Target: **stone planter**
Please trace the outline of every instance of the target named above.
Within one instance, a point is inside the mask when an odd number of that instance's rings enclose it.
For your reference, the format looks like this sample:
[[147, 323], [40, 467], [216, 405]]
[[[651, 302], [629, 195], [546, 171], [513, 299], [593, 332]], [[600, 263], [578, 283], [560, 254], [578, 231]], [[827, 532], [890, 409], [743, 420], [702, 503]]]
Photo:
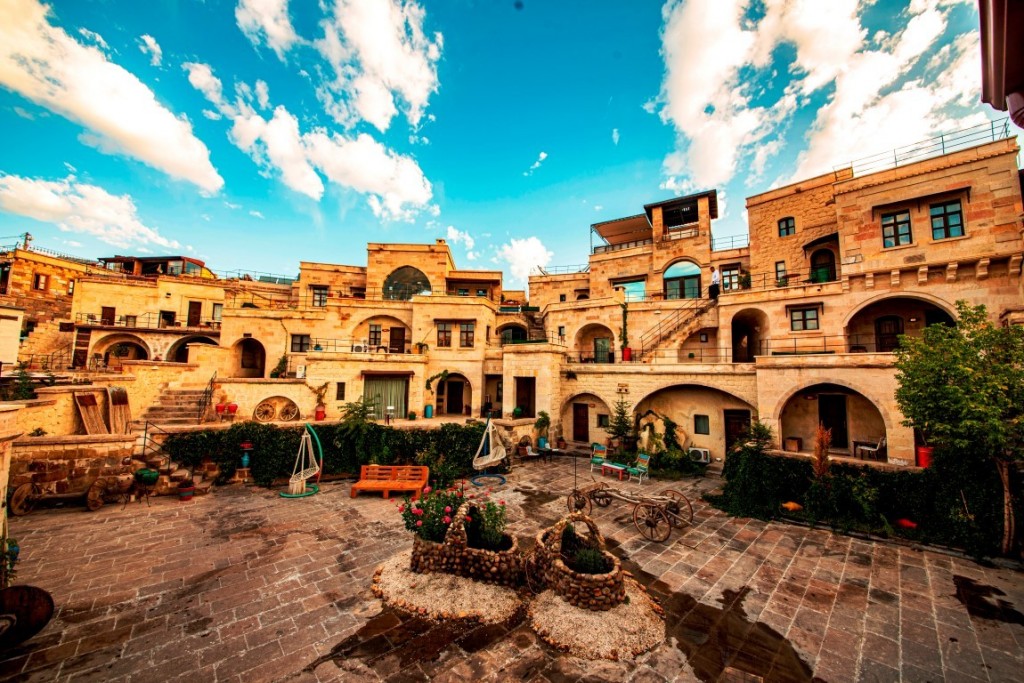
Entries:
[[[554, 526], [538, 535], [538, 550], [535, 559], [538, 569], [543, 569], [544, 579], [550, 589], [571, 605], [595, 611], [610, 610], [624, 601], [626, 595], [623, 571], [619, 560], [605, 549], [605, 541], [592, 519], [581, 513], [574, 513], [565, 517]], [[604, 574], [588, 574], [577, 572], [569, 567], [563, 559], [561, 553], [562, 534], [565, 526], [573, 522], [581, 522], [587, 525], [597, 546], [611, 568]]]
[[469, 502], [464, 502], [454, 516], [455, 521], [450, 525], [444, 543], [438, 543], [424, 540], [415, 536], [410, 567], [416, 573], [448, 573], [483, 582], [513, 587], [519, 586], [522, 572], [522, 557], [516, 538], [505, 534], [509, 546], [506, 550], [498, 551], [469, 547], [465, 527], [465, 518], [472, 506]]

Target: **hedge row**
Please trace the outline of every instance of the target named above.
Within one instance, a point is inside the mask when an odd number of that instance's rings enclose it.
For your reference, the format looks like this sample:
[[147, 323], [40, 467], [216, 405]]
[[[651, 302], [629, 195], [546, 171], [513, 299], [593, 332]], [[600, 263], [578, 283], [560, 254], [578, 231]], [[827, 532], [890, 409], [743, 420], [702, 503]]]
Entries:
[[[766, 519], [784, 515], [846, 531], [855, 530], [886, 536], [895, 535], [918, 541], [957, 547], [977, 556], [999, 553], [1002, 531], [1002, 488], [994, 465], [978, 465], [978, 460], [965, 454], [936, 451], [933, 467], [922, 471], [894, 471], [862, 466], [832, 463], [828, 477], [816, 480], [809, 460], [767, 454], [752, 444], [729, 455], [723, 471], [726, 482], [722, 495], [713, 497], [712, 503], [731, 514]], [[788, 513], [780, 505], [790, 501], [801, 504], [804, 510]], [[904, 528], [898, 520], [910, 520], [917, 528]]]
[[[358, 475], [361, 464], [421, 464], [430, 466], [433, 485], [446, 485], [456, 478], [472, 473], [472, 460], [483, 434], [483, 425], [442, 424], [438, 429], [401, 429], [372, 423], [313, 425], [323, 449], [323, 475]], [[250, 466], [252, 476], [257, 484], [267, 486], [277, 479], [290, 476], [294, 468], [303, 427], [280, 427], [252, 422], [234, 424], [229, 430], [207, 430], [169, 435], [163, 449], [176, 461], [188, 467], [196, 467], [207, 458], [221, 467], [221, 481], [231, 478], [240, 463], [242, 442], [249, 441], [253, 444]]]

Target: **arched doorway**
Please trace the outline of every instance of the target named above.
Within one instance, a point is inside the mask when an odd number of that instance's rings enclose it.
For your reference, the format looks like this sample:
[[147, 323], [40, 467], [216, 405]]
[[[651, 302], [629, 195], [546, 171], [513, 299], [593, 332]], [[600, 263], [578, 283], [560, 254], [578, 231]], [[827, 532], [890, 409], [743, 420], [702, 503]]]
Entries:
[[872, 302], [859, 310], [850, 318], [846, 328], [848, 350], [853, 353], [860, 352], [892, 352], [898, 347], [900, 335], [919, 337], [925, 327], [936, 324], [956, 325], [948, 311], [931, 301], [910, 296], [893, 296]]
[[764, 342], [769, 336], [769, 323], [767, 315], [759, 309], [745, 309], [735, 314], [732, 320], [731, 340], [732, 346], [732, 362], [737, 363], [741, 362], [745, 363], [754, 362], [755, 356], [764, 354]]
[[497, 331], [501, 340], [501, 344], [506, 344], [519, 343], [527, 340], [527, 327], [516, 324], [509, 324], [498, 329]]
[[832, 450], [841, 455], [853, 455], [857, 443], [875, 444], [886, 435], [885, 423], [879, 409], [867, 398], [853, 389], [831, 383], [821, 383], [808, 386], [795, 393], [785, 404], [780, 415], [779, 435], [784, 445], [806, 452], [813, 451], [816, 430], [819, 422], [832, 432]]
[[575, 348], [580, 362], [607, 363], [614, 362], [614, 333], [607, 327], [597, 323], [584, 326], [576, 333]]
[[571, 398], [563, 404], [561, 415], [561, 422], [563, 426], [563, 437], [570, 441], [582, 444], [589, 444], [595, 442], [603, 444], [608, 440], [608, 434], [605, 430], [611, 415], [611, 410], [607, 403], [595, 394], [583, 393]]
[[691, 448], [706, 449], [710, 458], [723, 457], [749, 428], [754, 410], [749, 403], [733, 395], [715, 388], [701, 385], [680, 384], [659, 389], [646, 396], [636, 404], [635, 413], [641, 415], [651, 411], [671, 419], [676, 425], [676, 439], [684, 452]]
[[244, 378], [261, 378], [265, 376], [266, 353], [263, 345], [254, 338], [244, 338], [235, 344], [233, 348], [233, 355], [235, 371], [235, 377]]
[[835, 281], [837, 273], [835, 253], [830, 249], [820, 249], [813, 252], [811, 259], [811, 267], [810, 280], [815, 283]]
[[384, 281], [383, 298], [389, 300], [409, 300], [415, 295], [431, 291], [430, 282], [423, 272], [413, 266], [403, 266], [392, 272]]
[[102, 356], [104, 365], [112, 368], [120, 367], [123, 361], [134, 360], [147, 360], [149, 357], [146, 348], [139, 343], [131, 341], [122, 341], [110, 345], [107, 350]]
[[695, 263], [688, 261], [679, 261], [670, 266], [663, 274], [664, 288], [664, 299], [688, 299], [701, 298], [701, 268]]
[[187, 363], [189, 358], [188, 344], [198, 344], [217, 345], [217, 341], [205, 336], [195, 336], [184, 338], [172, 345], [168, 350], [166, 360], [173, 362], [183, 363]]
[[450, 373], [444, 382], [437, 383], [435, 398], [435, 410], [437, 414], [460, 415], [468, 415], [472, 402], [472, 388], [470, 382], [464, 375], [457, 373]]

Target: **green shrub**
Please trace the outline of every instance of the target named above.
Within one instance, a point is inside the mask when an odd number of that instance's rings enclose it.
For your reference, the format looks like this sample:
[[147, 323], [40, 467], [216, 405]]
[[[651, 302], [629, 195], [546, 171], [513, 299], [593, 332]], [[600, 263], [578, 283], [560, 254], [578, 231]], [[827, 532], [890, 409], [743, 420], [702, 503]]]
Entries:
[[608, 561], [601, 550], [594, 548], [582, 548], [574, 554], [572, 561], [572, 569], [578, 572], [586, 574], [605, 574], [608, 570]]

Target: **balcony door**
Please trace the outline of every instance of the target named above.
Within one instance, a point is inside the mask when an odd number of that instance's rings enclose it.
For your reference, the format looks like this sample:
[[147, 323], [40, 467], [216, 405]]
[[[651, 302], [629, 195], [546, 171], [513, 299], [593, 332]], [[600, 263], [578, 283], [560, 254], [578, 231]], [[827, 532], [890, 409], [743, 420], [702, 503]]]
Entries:
[[701, 282], [700, 267], [691, 262], [682, 261], [674, 264], [666, 270], [663, 276], [664, 284], [664, 299], [693, 299], [701, 297]]
[[902, 318], [898, 316], [883, 316], [875, 320], [876, 342], [876, 350], [879, 352], [890, 352], [895, 350], [899, 344], [899, 336], [904, 333], [904, 323]]
[[405, 349], [405, 333], [406, 331], [404, 327], [390, 327], [389, 344], [389, 353], [404, 353]]
[[201, 322], [201, 318], [202, 302], [196, 301], [189, 301], [188, 308], [187, 325], [190, 327], [198, 327]]

